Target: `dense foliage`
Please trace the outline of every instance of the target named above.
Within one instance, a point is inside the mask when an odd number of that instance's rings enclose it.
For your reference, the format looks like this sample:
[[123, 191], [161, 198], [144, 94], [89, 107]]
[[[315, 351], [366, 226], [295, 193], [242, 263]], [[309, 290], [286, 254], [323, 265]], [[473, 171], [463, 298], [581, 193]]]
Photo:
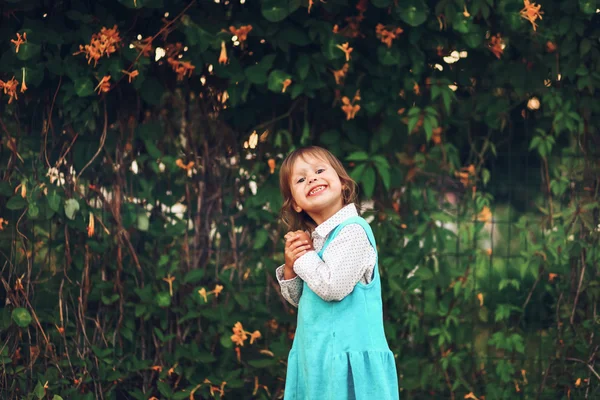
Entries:
[[303, 144], [322, 144], [341, 158], [359, 183], [365, 212], [378, 239], [387, 335], [398, 364], [402, 398], [502, 399], [525, 398], [592, 398], [600, 395], [599, 346], [599, 158], [600, 15], [595, 0], [545, 0], [538, 4], [525, 0], [100, 0], [6, 0], [0, 6], [0, 259], [4, 309], [0, 313], [0, 386], [3, 398], [93, 399], [282, 398], [287, 356], [295, 329], [295, 309], [282, 299], [273, 271], [283, 260], [283, 228], [279, 223], [278, 165], [289, 150]]

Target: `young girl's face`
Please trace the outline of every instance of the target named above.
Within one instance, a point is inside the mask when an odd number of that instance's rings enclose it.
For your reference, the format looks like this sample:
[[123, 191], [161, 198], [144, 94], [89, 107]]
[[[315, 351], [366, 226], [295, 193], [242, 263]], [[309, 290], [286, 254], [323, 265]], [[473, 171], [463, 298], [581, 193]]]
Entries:
[[310, 154], [306, 154], [296, 160], [292, 168], [291, 182], [290, 183], [292, 195], [295, 203], [294, 207], [296, 212], [306, 211], [317, 224], [320, 224], [332, 216], [343, 207], [342, 188], [342, 184], [337, 173], [330, 163], [324, 159], [316, 157]]

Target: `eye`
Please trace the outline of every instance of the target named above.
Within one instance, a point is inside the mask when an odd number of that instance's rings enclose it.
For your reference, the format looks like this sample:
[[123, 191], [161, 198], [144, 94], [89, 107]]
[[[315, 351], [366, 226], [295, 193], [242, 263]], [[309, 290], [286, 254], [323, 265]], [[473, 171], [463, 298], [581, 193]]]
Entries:
[[302, 183], [305, 179], [306, 178], [301, 178], [296, 182], [298, 183]]
[[325, 171], [326, 170], [322, 168], [320, 169], [319, 169], [315, 172], [318, 174], [319, 174]]

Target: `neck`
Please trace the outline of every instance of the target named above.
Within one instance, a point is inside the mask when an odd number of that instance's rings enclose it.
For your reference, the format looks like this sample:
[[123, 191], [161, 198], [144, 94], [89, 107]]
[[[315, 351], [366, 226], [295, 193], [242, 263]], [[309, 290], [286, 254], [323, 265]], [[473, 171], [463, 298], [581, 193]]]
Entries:
[[344, 207], [343, 201], [340, 199], [339, 201], [332, 205], [318, 212], [307, 212], [310, 217], [314, 220], [317, 225], [320, 225], [334, 215]]

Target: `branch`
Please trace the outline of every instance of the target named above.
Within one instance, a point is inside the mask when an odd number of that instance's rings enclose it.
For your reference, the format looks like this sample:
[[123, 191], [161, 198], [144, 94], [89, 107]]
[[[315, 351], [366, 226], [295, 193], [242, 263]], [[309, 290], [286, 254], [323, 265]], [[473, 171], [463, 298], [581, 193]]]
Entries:
[[599, 381], [600, 381], [600, 376], [594, 369], [591, 365], [584, 361], [579, 359], [573, 358], [566, 358], [566, 360], [581, 363], [587, 366], [592, 373], [596, 376]]
[[95, 160], [102, 150], [103, 149], [107, 134], [108, 124], [108, 118], [106, 106], [106, 99], [103, 100], [104, 108], [104, 127], [102, 135], [100, 141], [100, 145], [97, 151], [92, 158], [82, 169], [77, 176], [77, 180], [78, 179], [88, 166]]

